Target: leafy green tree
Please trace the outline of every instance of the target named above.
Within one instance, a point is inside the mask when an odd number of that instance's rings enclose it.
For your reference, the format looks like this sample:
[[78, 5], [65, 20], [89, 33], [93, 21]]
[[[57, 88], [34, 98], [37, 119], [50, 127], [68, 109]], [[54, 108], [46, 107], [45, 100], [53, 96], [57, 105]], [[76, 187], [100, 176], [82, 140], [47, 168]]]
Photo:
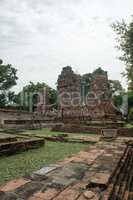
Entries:
[[0, 96], [0, 108], [4, 108], [6, 106], [7, 102], [6, 95], [3, 93], [1, 93]]
[[122, 51], [122, 57], [121, 55], [120, 60], [124, 61], [124, 62], [126, 65], [126, 73], [123, 74], [127, 77], [129, 85], [129, 90], [133, 91], [133, 17], [131, 21], [127, 25], [123, 19], [121, 22], [117, 22], [112, 25], [112, 27], [117, 34], [118, 37], [117, 38], [118, 45], [117, 48]]
[[122, 94], [114, 95], [113, 98], [114, 102], [117, 107], [121, 107], [121, 106], [123, 102], [123, 96], [127, 96], [128, 98], [128, 115], [130, 113], [132, 108], [133, 108], [133, 92], [129, 91], [131, 92], [120, 93]]
[[3, 64], [3, 62], [0, 58], [0, 107], [5, 107], [6, 105], [7, 103], [8, 105], [8, 94], [11, 88], [17, 84], [17, 78], [18, 80], [17, 74], [17, 70], [13, 67], [11, 66], [13, 65], [7, 64], [8, 65]]
[[13, 65], [7, 64], [9, 65], [5, 65], [1, 63], [0, 66], [0, 90], [3, 91], [9, 90], [11, 88], [16, 85], [17, 82], [16, 82], [18, 78], [16, 74], [17, 72], [17, 70], [16, 69], [11, 66]]
[[116, 94], [117, 92], [117, 95], [120, 95], [123, 91], [124, 90], [119, 80], [110, 80], [110, 89], [111, 87], [112, 94]]
[[15, 102], [16, 98], [16, 96], [15, 92], [9, 91], [7, 95], [8, 106], [9, 105], [13, 105], [17, 102]]
[[120, 107], [122, 105], [122, 101], [123, 101], [122, 95], [114, 95], [113, 97], [113, 101], [115, 105], [115, 106]]
[[[39, 101], [39, 94], [43, 93], [44, 92], [44, 88], [46, 88], [47, 94], [46, 93], [47, 97], [46, 96], [47, 100], [47, 103], [51, 105], [51, 104], [55, 104], [56, 106], [57, 96], [57, 91], [54, 89], [50, 87], [45, 83], [39, 83], [39, 82], [35, 84], [36, 83], [30, 82], [29, 84], [22, 88], [24, 89], [19, 93], [15, 99], [15, 100], [17, 104], [22, 106], [22, 109], [26, 109], [25, 110], [29, 109], [29, 106], [31, 102], [33, 105], [38, 103]], [[32, 103], [31, 101], [32, 99]]]

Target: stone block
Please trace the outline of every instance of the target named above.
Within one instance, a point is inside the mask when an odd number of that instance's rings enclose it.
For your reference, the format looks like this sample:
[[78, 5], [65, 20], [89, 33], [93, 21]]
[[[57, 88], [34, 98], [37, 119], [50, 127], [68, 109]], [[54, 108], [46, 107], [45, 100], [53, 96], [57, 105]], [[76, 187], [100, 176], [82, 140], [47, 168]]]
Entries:
[[65, 190], [58, 195], [54, 200], [76, 200], [80, 194], [80, 192], [76, 190], [73, 190], [69, 188]]
[[33, 172], [33, 175], [31, 176], [44, 176], [50, 172], [51, 172], [60, 167], [59, 165], [49, 165], [51, 166], [41, 168], [40, 170]]
[[90, 182], [92, 182], [90, 183], [97, 186], [100, 185], [104, 186], [105, 184], [105, 187], [108, 183], [109, 182], [110, 174], [102, 173], [97, 173], [93, 176], [95, 177], [92, 177]]

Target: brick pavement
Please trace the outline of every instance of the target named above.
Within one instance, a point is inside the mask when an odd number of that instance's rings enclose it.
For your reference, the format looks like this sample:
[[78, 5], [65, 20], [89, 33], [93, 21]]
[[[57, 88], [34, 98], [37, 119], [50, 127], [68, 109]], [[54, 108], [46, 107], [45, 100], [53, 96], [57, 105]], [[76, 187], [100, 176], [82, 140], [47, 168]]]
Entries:
[[89, 148], [84, 151], [79, 152], [78, 154], [71, 157], [72, 158], [67, 158], [63, 161], [59, 162], [55, 165], [51, 165], [46, 167], [33, 173], [28, 179], [24, 178], [9, 182], [5, 185], [0, 187], [0, 200], [84, 200], [88, 199], [93, 200], [98, 200], [102, 194], [105, 197], [101, 198], [108, 199], [108, 197], [105, 191], [109, 191], [108, 187], [111, 186], [110, 180], [113, 174], [116, 170], [125, 150], [127, 146], [123, 140], [118, 138], [117, 140], [111, 142], [101, 141], [98, 143], [89, 147]]

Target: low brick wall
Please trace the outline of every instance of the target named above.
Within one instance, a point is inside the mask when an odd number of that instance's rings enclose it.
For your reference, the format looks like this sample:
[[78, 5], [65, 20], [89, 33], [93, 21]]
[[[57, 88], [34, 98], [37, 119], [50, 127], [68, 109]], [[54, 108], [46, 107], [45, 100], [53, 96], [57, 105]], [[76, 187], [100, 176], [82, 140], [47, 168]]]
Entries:
[[[71, 125], [65, 124], [67, 125], [57, 125], [54, 127], [53, 127], [52, 131], [58, 131], [72, 133], [86, 133], [101, 134], [101, 132], [103, 128], [99, 127], [92, 127], [82, 126], [84, 127], [77, 125]], [[118, 136], [125, 137], [133, 137], [133, 128], [120, 128], [116, 129], [118, 130]]]
[[32, 140], [28, 140], [13, 142], [6, 143], [4, 144], [0, 144], [0, 156], [7, 155], [11, 155], [19, 152], [29, 150], [27, 149], [32, 149], [37, 148], [44, 145], [45, 143], [44, 139], [30, 139]]
[[29, 112], [22, 111], [16, 110], [12, 110], [0, 109], [0, 128], [32, 128], [38, 128], [44, 124], [45, 127], [47, 123], [48, 125], [55, 122], [55, 117], [53, 116], [50, 117], [39, 114], [37, 114]]
[[18, 140], [14, 137], [8, 137], [10, 138], [6, 137], [8, 138], [0, 138], [0, 144], [5, 143], [14, 142]]
[[58, 131], [72, 133], [90, 133], [97, 134], [101, 134], [101, 132], [102, 128], [89, 127], [85, 126], [81, 127], [83, 126], [71, 125], [57, 125], [53, 127], [52, 130], [53, 131]]
[[128, 137], [133, 137], [133, 128], [119, 128], [118, 130], [118, 134], [119, 136]]

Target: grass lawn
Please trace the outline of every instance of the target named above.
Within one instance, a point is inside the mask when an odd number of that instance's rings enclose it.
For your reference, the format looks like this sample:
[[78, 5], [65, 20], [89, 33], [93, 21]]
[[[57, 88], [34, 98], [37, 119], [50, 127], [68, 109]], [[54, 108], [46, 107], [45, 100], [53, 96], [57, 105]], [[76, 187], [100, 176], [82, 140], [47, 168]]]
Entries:
[[[18, 154], [8, 157], [1, 157], [0, 160], [0, 184], [2, 184], [6, 182], [7, 181], [27, 175], [31, 174], [32, 172], [41, 168], [46, 165], [55, 163], [59, 160], [63, 160], [64, 158], [76, 153], [77, 153], [81, 150], [89, 146], [85, 144], [72, 144], [68, 143], [52, 142], [46, 142], [45, 146], [38, 149], [29, 150], [29, 151]], [[44, 131], [42, 129], [43, 133], [44, 135]], [[40, 135], [40, 131], [39, 129], [39, 133]]]
[[73, 133], [75, 134], [71, 133], [68, 133], [55, 131], [51, 131], [51, 130], [47, 128], [42, 128], [44, 129], [34, 130], [29, 130], [22, 133], [20, 134], [25, 134], [33, 136], [45, 137], [48, 136], [56, 136], [62, 134], [67, 134], [72, 137], [75, 136], [73, 137], [78, 136], [84, 136], [88, 135], [92, 136], [96, 136], [96, 134], [92, 133]]
[[133, 128], [133, 124], [126, 124], [125, 127], [128, 128]]
[[52, 136], [62, 134], [62, 132], [57, 132], [51, 131], [51, 130], [47, 128], [42, 128], [44, 129], [34, 130], [29, 130], [22, 133], [22, 134], [26, 134], [31, 135], [44, 137], [48, 136]]

